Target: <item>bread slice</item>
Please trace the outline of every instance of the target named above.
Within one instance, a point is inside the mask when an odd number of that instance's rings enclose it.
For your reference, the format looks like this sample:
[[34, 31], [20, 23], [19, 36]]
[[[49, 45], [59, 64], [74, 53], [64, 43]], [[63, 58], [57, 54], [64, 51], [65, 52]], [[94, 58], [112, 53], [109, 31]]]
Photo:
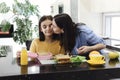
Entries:
[[60, 64], [65, 63], [70, 63], [70, 56], [69, 55], [65, 55], [61, 54], [62, 55], [56, 55], [55, 58], [57, 62], [58, 63], [62, 63]]

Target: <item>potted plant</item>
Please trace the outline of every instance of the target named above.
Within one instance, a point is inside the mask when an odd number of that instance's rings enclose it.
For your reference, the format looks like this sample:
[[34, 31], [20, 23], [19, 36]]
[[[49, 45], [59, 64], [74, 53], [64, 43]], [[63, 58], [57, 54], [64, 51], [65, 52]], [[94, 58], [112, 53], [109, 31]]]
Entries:
[[[2, 34], [3, 33], [7, 33], [9, 30], [11, 26], [10, 22], [6, 20], [2, 20], [0, 24], [0, 33]], [[8, 12], [9, 12], [10, 8], [11, 7], [6, 7], [8, 6], [4, 3], [6, 2], [2, 2], [1, 4], [0, 2], [0, 13], [4, 14]]]
[[14, 28], [13, 30], [13, 24], [10, 24], [8, 21], [4, 20], [3, 20], [0, 25], [0, 38], [4, 38], [13, 37], [13, 32]]
[[6, 12], [12, 11], [13, 14], [11, 18], [13, 18], [13, 23], [15, 23], [17, 28], [15, 29], [14, 34], [14, 38], [13, 36], [14, 41], [20, 44], [22, 44], [26, 42], [27, 40], [31, 40], [32, 39], [32, 35], [33, 31], [34, 28], [32, 24], [33, 24], [31, 19], [29, 18], [34, 15], [38, 17], [39, 19], [39, 14], [38, 5], [34, 5], [29, 2], [29, 0], [24, 0], [24, 2], [19, 2], [16, 0], [14, 0], [14, 4], [12, 4], [12, 8], [11, 10], [9, 6], [8, 8], [4, 2], [3, 1], [2, 5], [5, 5], [4, 8], [3, 12], [5, 13]]
[[[3, 37], [1, 38], [6, 37], [13, 37], [13, 33], [12, 35], [13, 31], [13, 24], [11, 24], [8, 20], [7, 18], [5, 21], [5, 19], [1, 21], [0, 24], [0, 37]], [[6, 7], [8, 6], [4, 3], [6, 2], [2, 2], [1, 4], [0, 2], [0, 12], [1, 14], [5, 14], [9, 12], [10, 8], [11, 7]]]

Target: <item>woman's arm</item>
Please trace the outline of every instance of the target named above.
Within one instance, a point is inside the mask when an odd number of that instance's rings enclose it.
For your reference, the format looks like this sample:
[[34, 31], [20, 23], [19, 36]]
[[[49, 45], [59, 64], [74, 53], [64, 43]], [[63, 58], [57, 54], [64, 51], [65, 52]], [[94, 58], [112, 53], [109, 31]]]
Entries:
[[[81, 54], [95, 50], [100, 50], [105, 48], [106, 46], [104, 40], [99, 36], [94, 33], [93, 30], [92, 31], [89, 27], [85, 26], [81, 26], [80, 29], [81, 31], [80, 35], [81, 33], [80, 39], [81, 37], [81, 41], [85, 44], [82, 44], [77, 50], [78, 54]], [[82, 40], [82, 38], [83, 38], [83, 39]]]
[[100, 43], [92, 46], [83, 46], [77, 49], [78, 54], [82, 54], [95, 50], [100, 50], [105, 48], [107, 46], [105, 45]]

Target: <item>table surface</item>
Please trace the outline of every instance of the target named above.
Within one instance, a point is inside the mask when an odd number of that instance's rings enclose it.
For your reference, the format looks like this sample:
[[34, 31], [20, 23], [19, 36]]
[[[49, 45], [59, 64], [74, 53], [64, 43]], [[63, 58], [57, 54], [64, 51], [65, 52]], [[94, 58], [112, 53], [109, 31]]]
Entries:
[[25, 80], [23, 79], [32, 80], [36, 80], [37, 78], [41, 78], [43, 80], [53, 79], [54, 80], [65, 80], [63, 79], [70, 80], [77, 80], [81, 79], [88, 80], [107, 80], [115, 78], [119, 78], [120, 76], [120, 64], [119, 59], [113, 60], [109, 60], [109, 58], [108, 58], [106, 53], [105, 55], [106, 59], [106, 63], [104, 65], [100, 66], [92, 66], [87, 63], [88, 62], [79, 63], [69, 64], [65, 64], [59, 65], [61, 64], [55, 64], [41, 65], [38, 60], [33, 61], [29, 61], [29, 62], [28, 66], [20, 66], [19, 64], [19, 60], [21, 59], [13, 57], [12, 52], [13, 51], [9, 52], [7, 56], [5, 57], [0, 57], [0, 79], [9, 80], [15, 79], [16, 80]]

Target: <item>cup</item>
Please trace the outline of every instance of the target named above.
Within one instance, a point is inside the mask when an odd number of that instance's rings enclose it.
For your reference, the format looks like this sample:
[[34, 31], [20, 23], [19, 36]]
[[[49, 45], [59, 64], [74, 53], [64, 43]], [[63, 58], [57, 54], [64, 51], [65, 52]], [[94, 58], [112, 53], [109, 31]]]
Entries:
[[89, 56], [91, 58], [89, 59], [95, 62], [98, 62], [106, 60], [104, 59], [106, 58], [102, 55], [98, 54], [93, 54]]

